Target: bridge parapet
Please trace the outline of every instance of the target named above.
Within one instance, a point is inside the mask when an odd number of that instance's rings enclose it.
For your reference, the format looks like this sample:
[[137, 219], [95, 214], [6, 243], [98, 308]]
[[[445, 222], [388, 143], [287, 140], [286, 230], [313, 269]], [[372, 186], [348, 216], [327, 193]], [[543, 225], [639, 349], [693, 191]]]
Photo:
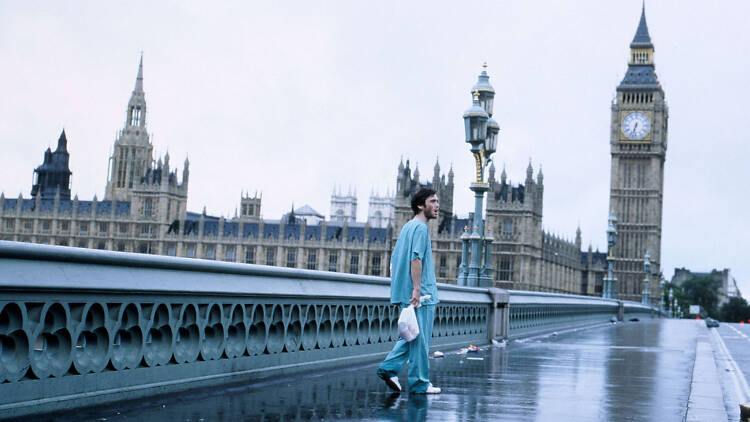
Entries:
[[[397, 339], [398, 306], [390, 304], [389, 282], [387, 278], [284, 268], [0, 241], [0, 418], [141, 397], [159, 393], [282, 374], [382, 359]], [[493, 337], [515, 337], [576, 324], [604, 321], [617, 313], [617, 302], [574, 296], [441, 285], [432, 341], [434, 349], [487, 343]]]

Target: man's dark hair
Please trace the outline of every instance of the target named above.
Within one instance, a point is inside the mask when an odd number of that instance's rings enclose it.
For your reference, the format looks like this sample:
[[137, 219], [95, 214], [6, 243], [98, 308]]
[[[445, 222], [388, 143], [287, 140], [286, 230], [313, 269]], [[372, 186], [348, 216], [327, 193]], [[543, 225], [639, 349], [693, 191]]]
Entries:
[[437, 193], [434, 189], [428, 188], [421, 188], [418, 192], [413, 195], [411, 201], [411, 207], [413, 211], [414, 215], [417, 215], [420, 211], [418, 207], [423, 206], [424, 208], [427, 198], [436, 194]]

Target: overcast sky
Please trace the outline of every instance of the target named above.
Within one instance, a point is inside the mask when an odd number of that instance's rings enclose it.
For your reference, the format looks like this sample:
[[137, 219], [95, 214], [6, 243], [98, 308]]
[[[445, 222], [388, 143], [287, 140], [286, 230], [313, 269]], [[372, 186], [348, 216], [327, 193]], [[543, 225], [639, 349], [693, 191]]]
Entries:
[[[133, 89], [140, 52], [144, 52], [144, 83], [148, 107], [147, 122], [156, 153], [170, 152], [172, 165], [182, 169], [186, 155], [191, 159], [188, 210], [232, 216], [243, 190], [263, 192], [263, 217], [275, 219], [294, 206], [309, 205], [328, 216], [333, 185], [357, 188], [360, 220], [365, 220], [370, 189], [394, 191], [396, 171], [401, 156], [418, 165], [423, 178], [431, 177], [437, 156], [445, 173], [452, 164], [456, 179], [455, 213], [465, 216], [474, 203], [468, 187], [474, 162], [463, 139], [461, 115], [471, 102], [469, 91], [485, 60], [496, 92], [495, 117], [502, 129], [495, 159], [513, 182], [522, 182], [530, 158], [536, 172], [541, 164], [545, 176], [544, 227], [571, 240], [579, 223], [585, 244], [604, 251], [609, 188], [609, 132], [611, 100], [626, 69], [629, 49], [641, 12], [640, 0], [437, 2], [223, 2], [145, 1], [109, 2], [49, 1], [27, 2], [0, 0], [0, 143], [0, 189], [7, 196], [29, 195], [34, 167], [41, 163], [44, 149], [54, 145], [63, 126], [68, 136], [74, 192], [82, 199], [103, 198], [109, 156], [118, 130], [123, 127], [127, 102]], [[750, 42], [747, 26], [750, 2], [739, 0], [717, 2], [664, 0], [648, 2], [646, 14], [655, 50], [655, 65], [669, 105], [669, 143], [665, 171], [662, 271], [670, 279], [675, 267], [703, 270], [731, 268], [746, 298], [750, 296], [750, 271], [747, 211], [748, 159]]]

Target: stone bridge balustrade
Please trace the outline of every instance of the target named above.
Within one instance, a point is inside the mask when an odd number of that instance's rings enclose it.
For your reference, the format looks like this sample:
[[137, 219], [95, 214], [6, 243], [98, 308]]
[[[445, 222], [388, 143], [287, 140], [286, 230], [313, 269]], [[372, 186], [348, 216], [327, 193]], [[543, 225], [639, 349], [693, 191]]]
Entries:
[[[0, 242], [0, 397], [0, 416], [13, 416], [138, 397], [156, 393], [292, 372], [313, 367], [317, 369], [380, 359], [390, 350], [397, 337], [398, 306], [390, 304], [390, 282], [385, 278], [272, 267], [9, 242]], [[489, 342], [493, 302], [486, 289], [440, 286], [441, 303], [437, 306], [432, 344], [436, 347], [456, 347]]]
[[[390, 281], [386, 278], [275, 267], [0, 241], [0, 418], [18, 416], [141, 397], [236, 381], [248, 382], [273, 375], [382, 360], [397, 339], [398, 306], [390, 304]], [[447, 350], [471, 344], [487, 344], [491, 338], [519, 336], [606, 321], [615, 314], [651, 311], [643, 305], [574, 296], [440, 285], [433, 332], [432, 347]]]

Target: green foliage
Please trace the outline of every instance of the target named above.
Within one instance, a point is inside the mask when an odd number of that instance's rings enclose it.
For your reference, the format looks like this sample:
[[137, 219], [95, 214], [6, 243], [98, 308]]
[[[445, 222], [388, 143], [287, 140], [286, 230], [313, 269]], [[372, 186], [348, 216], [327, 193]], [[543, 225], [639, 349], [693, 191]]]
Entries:
[[720, 309], [720, 320], [728, 322], [733, 322], [748, 321], [750, 318], [750, 306], [744, 298], [740, 297], [731, 297], [728, 302], [723, 305]]
[[719, 290], [720, 286], [719, 281], [709, 276], [699, 275], [695, 275], [684, 281], [681, 286], [682, 293], [687, 304], [695, 304], [700, 305], [705, 314], [712, 317], [718, 317], [716, 307], [719, 297]]

